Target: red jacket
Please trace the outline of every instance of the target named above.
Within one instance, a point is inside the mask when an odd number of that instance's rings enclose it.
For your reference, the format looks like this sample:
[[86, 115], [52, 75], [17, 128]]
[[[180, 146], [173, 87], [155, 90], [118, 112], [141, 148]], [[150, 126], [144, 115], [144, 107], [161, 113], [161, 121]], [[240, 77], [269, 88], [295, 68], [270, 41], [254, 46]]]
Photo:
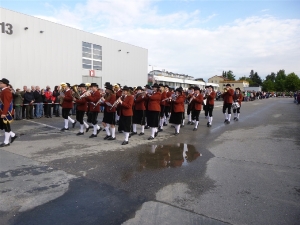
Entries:
[[173, 111], [176, 112], [184, 112], [185, 109], [184, 108], [185, 96], [181, 95], [180, 95], [175, 99], [177, 100], [173, 101]]
[[[87, 107], [87, 101], [85, 97], [84, 97], [80, 99], [78, 99], [76, 100], [77, 108], [78, 111], [82, 111], [86, 112], [87, 110], [88, 105]], [[80, 94], [83, 94], [87, 91], [84, 92]]]
[[146, 110], [145, 103], [146, 99], [143, 94], [138, 94], [137, 98], [134, 100], [134, 109], [137, 110]]
[[122, 91], [121, 88], [118, 92], [117, 90], [116, 97], [117, 99], [122, 96]]
[[193, 105], [193, 109], [196, 110], [201, 110], [202, 108], [203, 99], [203, 95], [200, 93], [199, 95], [192, 100]]
[[132, 95], [127, 95], [122, 102], [122, 104], [120, 104], [120, 113], [121, 111], [120, 115], [127, 116], [133, 116], [133, 112], [132, 108], [134, 101], [134, 99]]
[[108, 112], [115, 113], [116, 111], [116, 107], [111, 108], [111, 106], [109, 106], [105, 103], [110, 103], [112, 106], [116, 100], [116, 95], [114, 94], [112, 94], [109, 99], [110, 100], [105, 99], [105, 102], [101, 104], [101, 105], [105, 107], [105, 111]]
[[9, 108], [13, 98], [12, 92], [11, 92], [10, 88], [6, 88], [2, 90], [1, 95], [0, 97], [3, 105], [2, 112], [1, 114], [6, 115], [7, 115]]
[[100, 92], [98, 91], [94, 92], [89, 96], [85, 98], [87, 99], [86, 100], [90, 103], [88, 105], [90, 113], [91, 112], [100, 112], [100, 104], [98, 104], [95, 108], [95, 104], [100, 100], [101, 96]]
[[63, 98], [62, 107], [62, 108], [66, 108], [71, 109], [73, 108], [73, 99], [70, 88], [69, 90], [65, 91], [65, 97]]
[[233, 103], [233, 99], [234, 91], [233, 89], [229, 89], [228, 91], [223, 93], [222, 96], [224, 103], [228, 103], [231, 104]]
[[241, 107], [241, 103], [243, 99], [243, 95], [241, 93], [239, 94], [234, 94], [233, 98], [235, 102], [236, 101], [237, 101]]
[[[172, 93], [173, 92], [168, 91], [167, 93], [166, 91], [166, 98], [167, 98], [171, 97]], [[165, 102], [165, 106], [171, 106], [171, 102], [167, 100]]]
[[[166, 102], [166, 100], [165, 100], [167, 97], [167, 93], [166, 92], [162, 92], [161, 95], [161, 101], [160, 105], [163, 106], [165, 106]], [[164, 100], [164, 101], [163, 102], [163, 100]]]
[[214, 105], [214, 101], [216, 94], [213, 90], [210, 94], [210, 96], [209, 94], [206, 98], [207, 100], [206, 105], [210, 104], [208, 105]]
[[159, 92], [155, 92], [157, 93], [154, 93], [150, 96], [147, 97], [148, 101], [148, 110], [151, 111], [161, 111], [160, 103], [161, 99], [161, 93]]

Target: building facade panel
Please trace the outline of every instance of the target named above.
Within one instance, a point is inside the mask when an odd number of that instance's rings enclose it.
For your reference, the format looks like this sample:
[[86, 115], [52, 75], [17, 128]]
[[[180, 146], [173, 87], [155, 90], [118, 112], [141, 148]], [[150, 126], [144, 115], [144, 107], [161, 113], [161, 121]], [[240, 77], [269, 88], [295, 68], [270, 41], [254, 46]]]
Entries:
[[102, 46], [102, 70], [95, 70], [95, 79], [102, 82], [98, 84], [103, 87], [105, 82], [118, 83], [135, 86], [140, 85], [145, 85], [147, 81], [148, 57], [148, 50], [143, 48], [124, 43], [97, 35], [89, 33], [23, 14], [0, 8], [1, 22], [12, 24], [13, 30], [13, 34], [0, 33], [1, 40], [0, 43], [1, 48], [0, 65], [1, 63], [0, 74], [1, 78], [5, 77], [10, 80], [12, 85], [20, 88], [24, 85], [39, 85], [42, 87], [49, 85], [53, 87], [63, 82], [68, 82], [72, 84], [80, 84], [89, 74], [89, 69], [84, 69], [82, 65], [82, 42], [86, 42]]

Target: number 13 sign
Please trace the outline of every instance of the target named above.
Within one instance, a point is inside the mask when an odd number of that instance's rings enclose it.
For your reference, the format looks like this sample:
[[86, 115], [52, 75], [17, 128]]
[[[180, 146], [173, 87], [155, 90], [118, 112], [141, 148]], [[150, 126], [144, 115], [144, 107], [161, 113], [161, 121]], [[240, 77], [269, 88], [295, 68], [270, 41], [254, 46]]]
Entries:
[[13, 33], [13, 28], [12, 24], [3, 22], [1, 23], [0, 24], [2, 33], [7, 33], [5, 34], [12, 35]]

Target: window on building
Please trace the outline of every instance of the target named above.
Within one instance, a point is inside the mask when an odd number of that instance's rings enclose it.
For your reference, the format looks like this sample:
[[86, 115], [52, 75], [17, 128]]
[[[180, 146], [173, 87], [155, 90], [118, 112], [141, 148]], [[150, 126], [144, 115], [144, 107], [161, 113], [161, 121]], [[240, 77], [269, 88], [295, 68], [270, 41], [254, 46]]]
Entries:
[[87, 69], [102, 70], [102, 46], [85, 42], [82, 42], [82, 68]]

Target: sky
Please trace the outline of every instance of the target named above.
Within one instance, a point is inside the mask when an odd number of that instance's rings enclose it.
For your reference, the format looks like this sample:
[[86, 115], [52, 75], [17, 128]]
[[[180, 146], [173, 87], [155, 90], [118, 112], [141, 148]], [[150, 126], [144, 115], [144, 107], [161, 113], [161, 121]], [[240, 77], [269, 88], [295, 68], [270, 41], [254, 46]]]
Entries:
[[0, 0], [0, 7], [23, 13], [82, 30], [148, 49], [148, 70], [163, 70], [187, 75], [206, 80], [215, 75], [222, 75], [223, 71], [231, 70], [237, 79], [243, 76], [249, 76], [251, 69], [264, 79], [268, 74], [284, 69], [287, 74], [293, 72], [300, 76], [300, 1], [288, 1], [284, 0], [272, 1], [268, 0], [262, 1], [251, 0], [247, 1], [242, 0], [230, 1], [173, 0], [72, 0]]

